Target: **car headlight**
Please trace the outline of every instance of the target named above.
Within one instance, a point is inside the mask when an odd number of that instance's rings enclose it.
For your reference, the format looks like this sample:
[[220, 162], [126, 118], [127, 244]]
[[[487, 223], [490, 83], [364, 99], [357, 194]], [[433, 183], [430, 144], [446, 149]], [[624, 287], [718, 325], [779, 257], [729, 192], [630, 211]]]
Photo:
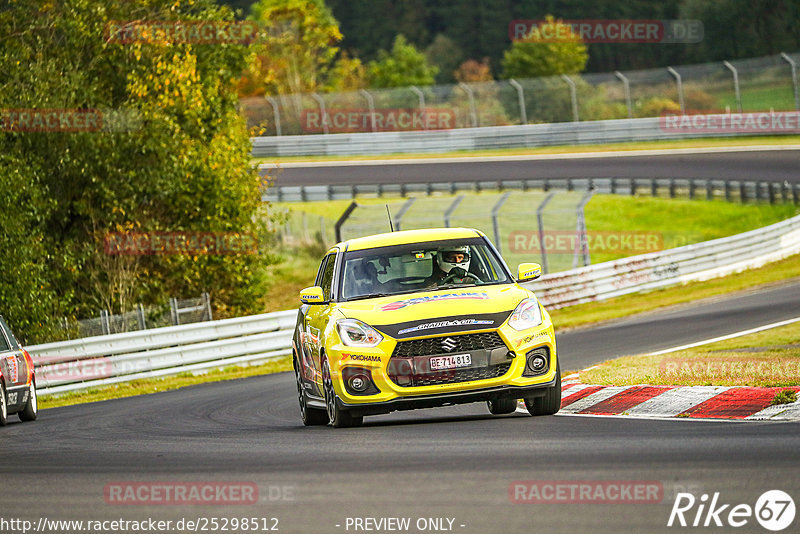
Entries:
[[375, 347], [383, 340], [383, 336], [376, 330], [363, 322], [356, 319], [344, 319], [337, 322], [337, 326], [340, 338], [345, 345], [359, 347]]
[[508, 322], [509, 326], [518, 331], [526, 330], [542, 324], [543, 320], [541, 309], [537, 300], [533, 298], [529, 298], [520, 302], [516, 308], [512, 313]]

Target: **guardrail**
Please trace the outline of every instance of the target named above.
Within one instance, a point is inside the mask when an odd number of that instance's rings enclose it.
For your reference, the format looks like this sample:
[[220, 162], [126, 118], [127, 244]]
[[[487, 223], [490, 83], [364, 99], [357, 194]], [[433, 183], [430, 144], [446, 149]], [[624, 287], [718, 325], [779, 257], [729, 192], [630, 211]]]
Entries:
[[[251, 364], [291, 354], [291, 334], [295, 325], [296, 311], [292, 310], [260, 315], [95, 337], [28, 347], [37, 368], [37, 381], [41, 394], [54, 394], [129, 381], [240, 364]], [[800, 252], [800, 216], [763, 228], [716, 240], [546, 275], [528, 285], [545, 305], [556, 308], [692, 281], [708, 279], [760, 266]]]
[[[690, 129], [686, 131], [664, 127], [664, 118], [647, 118], [602, 120], [594, 121], [502, 126], [426, 131], [412, 131], [257, 137], [252, 138], [252, 157], [331, 155], [372, 155], [398, 153], [439, 153], [443, 152], [564, 145], [580, 145], [606, 143], [716, 137], [754, 136], [760, 133], [751, 129], [738, 132], [719, 129]], [[766, 128], [762, 133], [766, 135], [782, 134]], [[796, 128], [782, 133], [796, 134]], [[720, 115], [706, 115], [705, 117], [720, 117]]]
[[611, 298], [630, 293], [655, 289], [679, 283], [705, 280], [753, 268], [800, 253], [800, 215], [760, 229], [715, 240], [579, 268], [566, 272], [549, 274], [526, 285], [533, 290], [544, 305], [557, 308], [586, 302]]
[[407, 197], [416, 195], [453, 194], [468, 192], [518, 190], [523, 191], [536, 190], [549, 191], [555, 189], [570, 191], [593, 191], [597, 193], [636, 195], [645, 192], [654, 197], [663, 195], [672, 198], [680, 196], [692, 199], [701, 196], [707, 199], [722, 198], [728, 201], [745, 202], [749, 200], [799, 204], [800, 200], [800, 184], [786, 182], [725, 180], [698, 178], [541, 178], [518, 180], [490, 180], [466, 182], [423, 182], [419, 183], [283, 186], [269, 187], [261, 200], [273, 202], [299, 202], [353, 199], [357, 197]]
[[291, 353], [291, 334], [298, 312], [291, 310], [267, 314], [108, 335], [31, 346], [27, 348], [34, 360], [37, 371], [37, 384], [42, 394], [59, 393], [152, 377], [163, 376], [240, 364], [254, 364]]

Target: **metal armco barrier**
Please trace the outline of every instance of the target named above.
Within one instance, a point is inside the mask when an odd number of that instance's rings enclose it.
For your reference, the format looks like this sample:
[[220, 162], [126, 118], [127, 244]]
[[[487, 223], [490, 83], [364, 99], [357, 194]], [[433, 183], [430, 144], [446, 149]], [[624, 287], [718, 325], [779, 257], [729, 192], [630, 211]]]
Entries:
[[[662, 117], [623, 119], [453, 129], [449, 130], [384, 132], [256, 137], [252, 138], [252, 157], [331, 155], [372, 155], [398, 153], [439, 153], [443, 152], [564, 145], [581, 145], [606, 143], [680, 139], [711, 137], [734, 137], [738, 135], [758, 135], [754, 131], [732, 132], [699, 129], [688, 131], [666, 128]], [[783, 132], [765, 130], [762, 134], [775, 135]]]
[[[290, 310], [275, 313], [87, 338], [27, 347], [35, 361], [38, 385], [42, 394], [60, 393], [140, 379], [263, 361], [291, 354], [291, 339], [297, 311]], [[730, 237], [547, 275], [525, 286], [533, 289], [544, 305], [555, 308], [693, 281], [708, 279], [756, 267], [800, 253], [800, 215], [770, 226]]]
[[291, 353], [291, 334], [297, 315], [297, 311], [282, 311], [266, 314], [93, 337], [26, 347], [35, 362], [39, 391], [43, 394], [60, 393], [140, 379], [222, 367], [230, 365], [258, 363]]
[[790, 219], [756, 230], [728, 237], [672, 249], [579, 268], [570, 271], [550, 274], [526, 285], [533, 290], [544, 305], [555, 308], [616, 297], [621, 295], [660, 288], [680, 283], [705, 280], [753, 268], [800, 253], [800, 215]]
[[626, 195], [649, 194], [654, 197], [660, 196], [714, 199], [718, 198], [745, 203], [751, 201], [767, 201], [772, 204], [779, 203], [800, 203], [800, 184], [787, 182], [724, 180], [700, 178], [535, 178], [537, 179], [422, 183], [289, 186], [270, 187], [262, 197], [262, 201], [279, 202], [298, 202], [353, 199], [360, 196], [371, 197], [447, 194], [501, 190], [541, 190], [592, 191], [603, 194], [608, 193]]

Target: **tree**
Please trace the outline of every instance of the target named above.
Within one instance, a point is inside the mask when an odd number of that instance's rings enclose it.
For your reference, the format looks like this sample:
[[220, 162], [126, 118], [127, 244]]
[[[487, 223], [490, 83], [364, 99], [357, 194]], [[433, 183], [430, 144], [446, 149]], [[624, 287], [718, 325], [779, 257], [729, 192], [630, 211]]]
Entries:
[[414, 85], [425, 86], [434, 84], [438, 68], [429, 65], [424, 55], [416, 49], [413, 45], [408, 43], [403, 35], [398, 35], [395, 39], [391, 52], [381, 50], [378, 55], [378, 59], [369, 63], [368, 67], [370, 86], [376, 88], [401, 87]]
[[333, 67], [339, 50], [337, 43], [343, 38], [337, 22], [323, 0], [259, 0], [252, 8], [250, 19], [260, 26], [259, 42], [253, 48], [253, 58], [240, 86], [240, 91], [243, 96], [258, 94], [283, 94], [315, 92], [326, 82], [329, 73]]
[[[584, 69], [588, 58], [586, 45], [581, 41], [580, 37], [572, 33], [570, 26], [555, 20], [552, 16], [548, 15], [539, 29], [534, 29], [528, 39], [514, 42], [509, 50], [505, 52], [502, 60], [503, 72], [503, 78], [526, 78], [579, 73]], [[555, 39], [551, 39], [546, 36], [560, 36]]]
[[182, 43], [155, 34], [148, 40], [121, 41], [109, 29], [109, 21], [214, 22], [232, 20], [232, 13], [208, 0], [177, 4], [169, 0], [109, 3], [101, 0], [28, 0], [0, 10], [0, 109], [67, 110], [97, 110], [103, 128], [68, 132], [14, 130], [7, 127], [0, 133], [0, 182], [14, 210], [1, 218], [0, 256], [17, 263], [0, 278], [0, 308], [27, 339], [42, 339], [47, 326], [64, 316], [95, 315], [99, 305], [117, 313], [133, 301], [162, 304], [167, 296], [195, 296], [206, 290], [211, 293], [217, 316], [257, 312], [264, 260], [259, 255], [199, 256], [142, 256], [134, 260], [108, 257], [102, 239], [110, 232], [266, 232], [259, 220], [260, 198], [258, 173], [250, 166], [250, 142], [237, 106], [236, 81], [245, 66], [246, 48], [239, 44], [221, 43], [204, 44]]
[[455, 80], [455, 72], [463, 56], [463, 52], [453, 40], [443, 34], [438, 34], [430, 45], [425, 50], [425, 55], [429, 63], [437, 67], [439, 71], [436, 77], [436, 83], [453, 83]]

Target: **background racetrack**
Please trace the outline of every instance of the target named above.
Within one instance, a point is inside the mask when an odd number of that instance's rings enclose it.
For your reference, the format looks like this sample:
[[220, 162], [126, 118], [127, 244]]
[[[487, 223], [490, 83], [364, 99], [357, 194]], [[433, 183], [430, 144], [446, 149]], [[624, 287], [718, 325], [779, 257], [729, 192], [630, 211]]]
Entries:
[[488, 158], [484, 161], [474, 161], [481, 158], [451, 158], [437, 162], [429, 159], [418, 162], [411, 160], [393, 160], [389, 162], [324, 162], [283, 164], [274, 184], [281, 186], [420, 183], [433, 182], [467, 182], [497, 180], [580, 178], [688, 178], [742, 180], [763, 180], [796, 183], [800, 178], [797, 171], [800, 166], [800, 150], [783, 148], [758, 147], [751, 149], [733, 149], [716, 152], [700, 151], [695, 153], [678, 151], [653, 153], [649, 151], [589, 155], [585, 154], [572, 154], [500, 158]]
[[[15, 499], [3, 496], [2, 517], [66, 519], [168, 519], [208, 517], [278, 517], [280, 532], [345, 532], [345, 517], [451, 517], [457, 532], [532, 532], [542, 529], [564, 532], [586, 529], [596, 532], [665, 531], [675, 491], [720, 492], [723, 503], [754, 503], [763, 490], [782, 489], [797, 498], [800, 493], [800, 424], [625, 420], [619, 418], [490, 416], [483, 403], [365, 418], [362, 429], [304, 428], [300, 423], [292, 374], [282, 374], [209, 384], [156, 394], [46, 410], [34, 424], [15, 423], [1, 430], [6, 460], [0, 467], [5, 488], [14, 488]], [[728, 333], [796, 315], [800, 284], [795, 282], [776, 288], [636, 317], [594, 329], [573, 331], [557, 336], [564, 369], [577, 369], [623, 352], [640, 352]], [[233, 481], [258, 483], [261, 501], [251, 506], [123, 506], [106, 504], [103, 491], [106, 484], [124, 481]], [[517, 480], [658, 480], [665, 490], [661, 504], [512, 504], [508, 485]], [[291, 487], [292, 500], [270, 500], [270, 487]], [[742, 532], [763, 531], [753, 520]]]

